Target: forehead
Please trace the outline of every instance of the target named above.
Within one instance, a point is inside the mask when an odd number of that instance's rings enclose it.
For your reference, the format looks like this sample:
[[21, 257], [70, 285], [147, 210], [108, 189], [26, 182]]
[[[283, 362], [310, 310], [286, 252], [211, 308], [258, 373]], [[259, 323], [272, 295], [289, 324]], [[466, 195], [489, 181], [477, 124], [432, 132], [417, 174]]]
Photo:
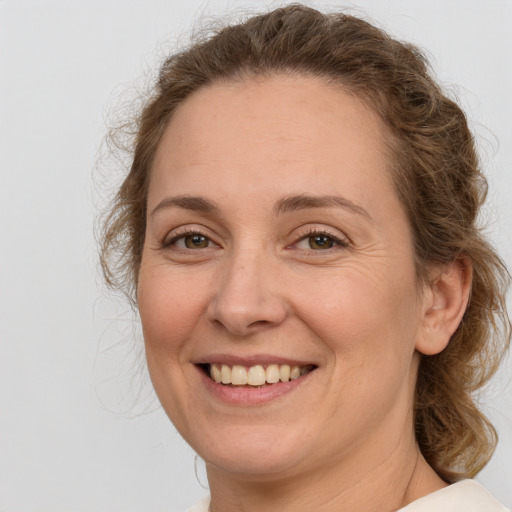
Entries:
[[386, 128], [379, 118], [363, 101], [339, 87], [329, 84], [317, 77], [278, 75], [263, 78], [248, 78], [235, 82], [213, 84], [196, 91], [176, 110], [162, 138], [155, 157], [150, 185], [150, 202], [157, 191], [188, 193], [179, 189], [192, 186], [211, 192], [214, 188], [227, 183], [231, 189], [246, 190], [249, 183], [253, 190], [293, 186], [293, 192], [323, 193], [341, 187], [359, 190], [360, 195], [365, 196], [365, 186], [371, 183], [389, 188], [389, 160], [386, 142]]

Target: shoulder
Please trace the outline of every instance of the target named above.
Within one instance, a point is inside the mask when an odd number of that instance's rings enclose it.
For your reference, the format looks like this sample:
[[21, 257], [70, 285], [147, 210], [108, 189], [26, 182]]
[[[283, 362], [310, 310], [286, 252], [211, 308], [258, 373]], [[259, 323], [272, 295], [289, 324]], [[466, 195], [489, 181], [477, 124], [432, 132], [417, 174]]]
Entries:
[[508, 509], [492, 496], [490, 492], [477, 482], [473, 480], [463, 480], [417, 500], [402, 508], [399, 512], [497, 512], [511, 512]]
[[208, 512], [209, 508], [210, 501], [210, 497], [206, 496], [190, 508], [189, 508], [187, 512]]

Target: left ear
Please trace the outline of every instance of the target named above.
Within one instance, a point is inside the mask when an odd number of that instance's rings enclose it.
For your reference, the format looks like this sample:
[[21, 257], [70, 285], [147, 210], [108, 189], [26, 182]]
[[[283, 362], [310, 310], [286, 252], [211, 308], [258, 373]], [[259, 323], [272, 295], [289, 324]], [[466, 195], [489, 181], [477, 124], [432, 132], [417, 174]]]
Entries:
[[416, 350], [425, 355], [432, 355], [437, 354], [444, 350], [448, 344], [451, 337], [460, 324], [468, 303], [470, 294], [472, 277], [472, 265], [470, 259], [466, 257], [462, 257], [447, 265], [436, 265], [430, 269], [430, 279], [423, 292], [423, 302], [424, 308], [422, 329], [415, 346]]

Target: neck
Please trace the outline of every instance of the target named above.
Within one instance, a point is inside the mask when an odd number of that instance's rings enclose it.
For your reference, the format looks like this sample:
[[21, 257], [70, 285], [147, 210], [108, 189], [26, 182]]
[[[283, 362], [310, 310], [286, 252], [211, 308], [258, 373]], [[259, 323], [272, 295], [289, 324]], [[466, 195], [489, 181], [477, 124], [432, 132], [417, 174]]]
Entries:
[[326, 512], [393, 512], [415, 500], [439, 489], [446, 485], [425, 461], [419, 451], [412, 436], [411, 447], [398, 446], [379, 457], [377, 452], [369, 451], [365, 454], [354, 454], [355, 462], [345, 459], [341, 465], [334, 461], [321, 467], [313, 468], [308, 472], [289, 474], [281, 477], [234, 475], [207, 464], [207, 468], [212, 498], [211, 512], [259, 512], [263, 510], [270, 512], [309, 512], [315, 510]]

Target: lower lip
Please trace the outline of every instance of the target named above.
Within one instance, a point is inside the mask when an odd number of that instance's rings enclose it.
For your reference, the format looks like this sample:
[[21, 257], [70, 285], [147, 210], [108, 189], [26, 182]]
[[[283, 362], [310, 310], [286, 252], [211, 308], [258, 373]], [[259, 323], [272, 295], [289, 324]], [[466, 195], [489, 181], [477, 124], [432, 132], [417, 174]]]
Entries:
[[255, 386], [236, 386], [220, 384], [215, 382], [207, 376], [201, 368], [198, 368], [202, 380], [207, 390], [216, 398], [224, 402], [232, 405], [245, 406], [259, 405], [267, 403], [279, 398], [292, 392], [302, 385], [310, 376], [315, 370], [312, 371], [294, 380], [267, 385], [261, 387]]

